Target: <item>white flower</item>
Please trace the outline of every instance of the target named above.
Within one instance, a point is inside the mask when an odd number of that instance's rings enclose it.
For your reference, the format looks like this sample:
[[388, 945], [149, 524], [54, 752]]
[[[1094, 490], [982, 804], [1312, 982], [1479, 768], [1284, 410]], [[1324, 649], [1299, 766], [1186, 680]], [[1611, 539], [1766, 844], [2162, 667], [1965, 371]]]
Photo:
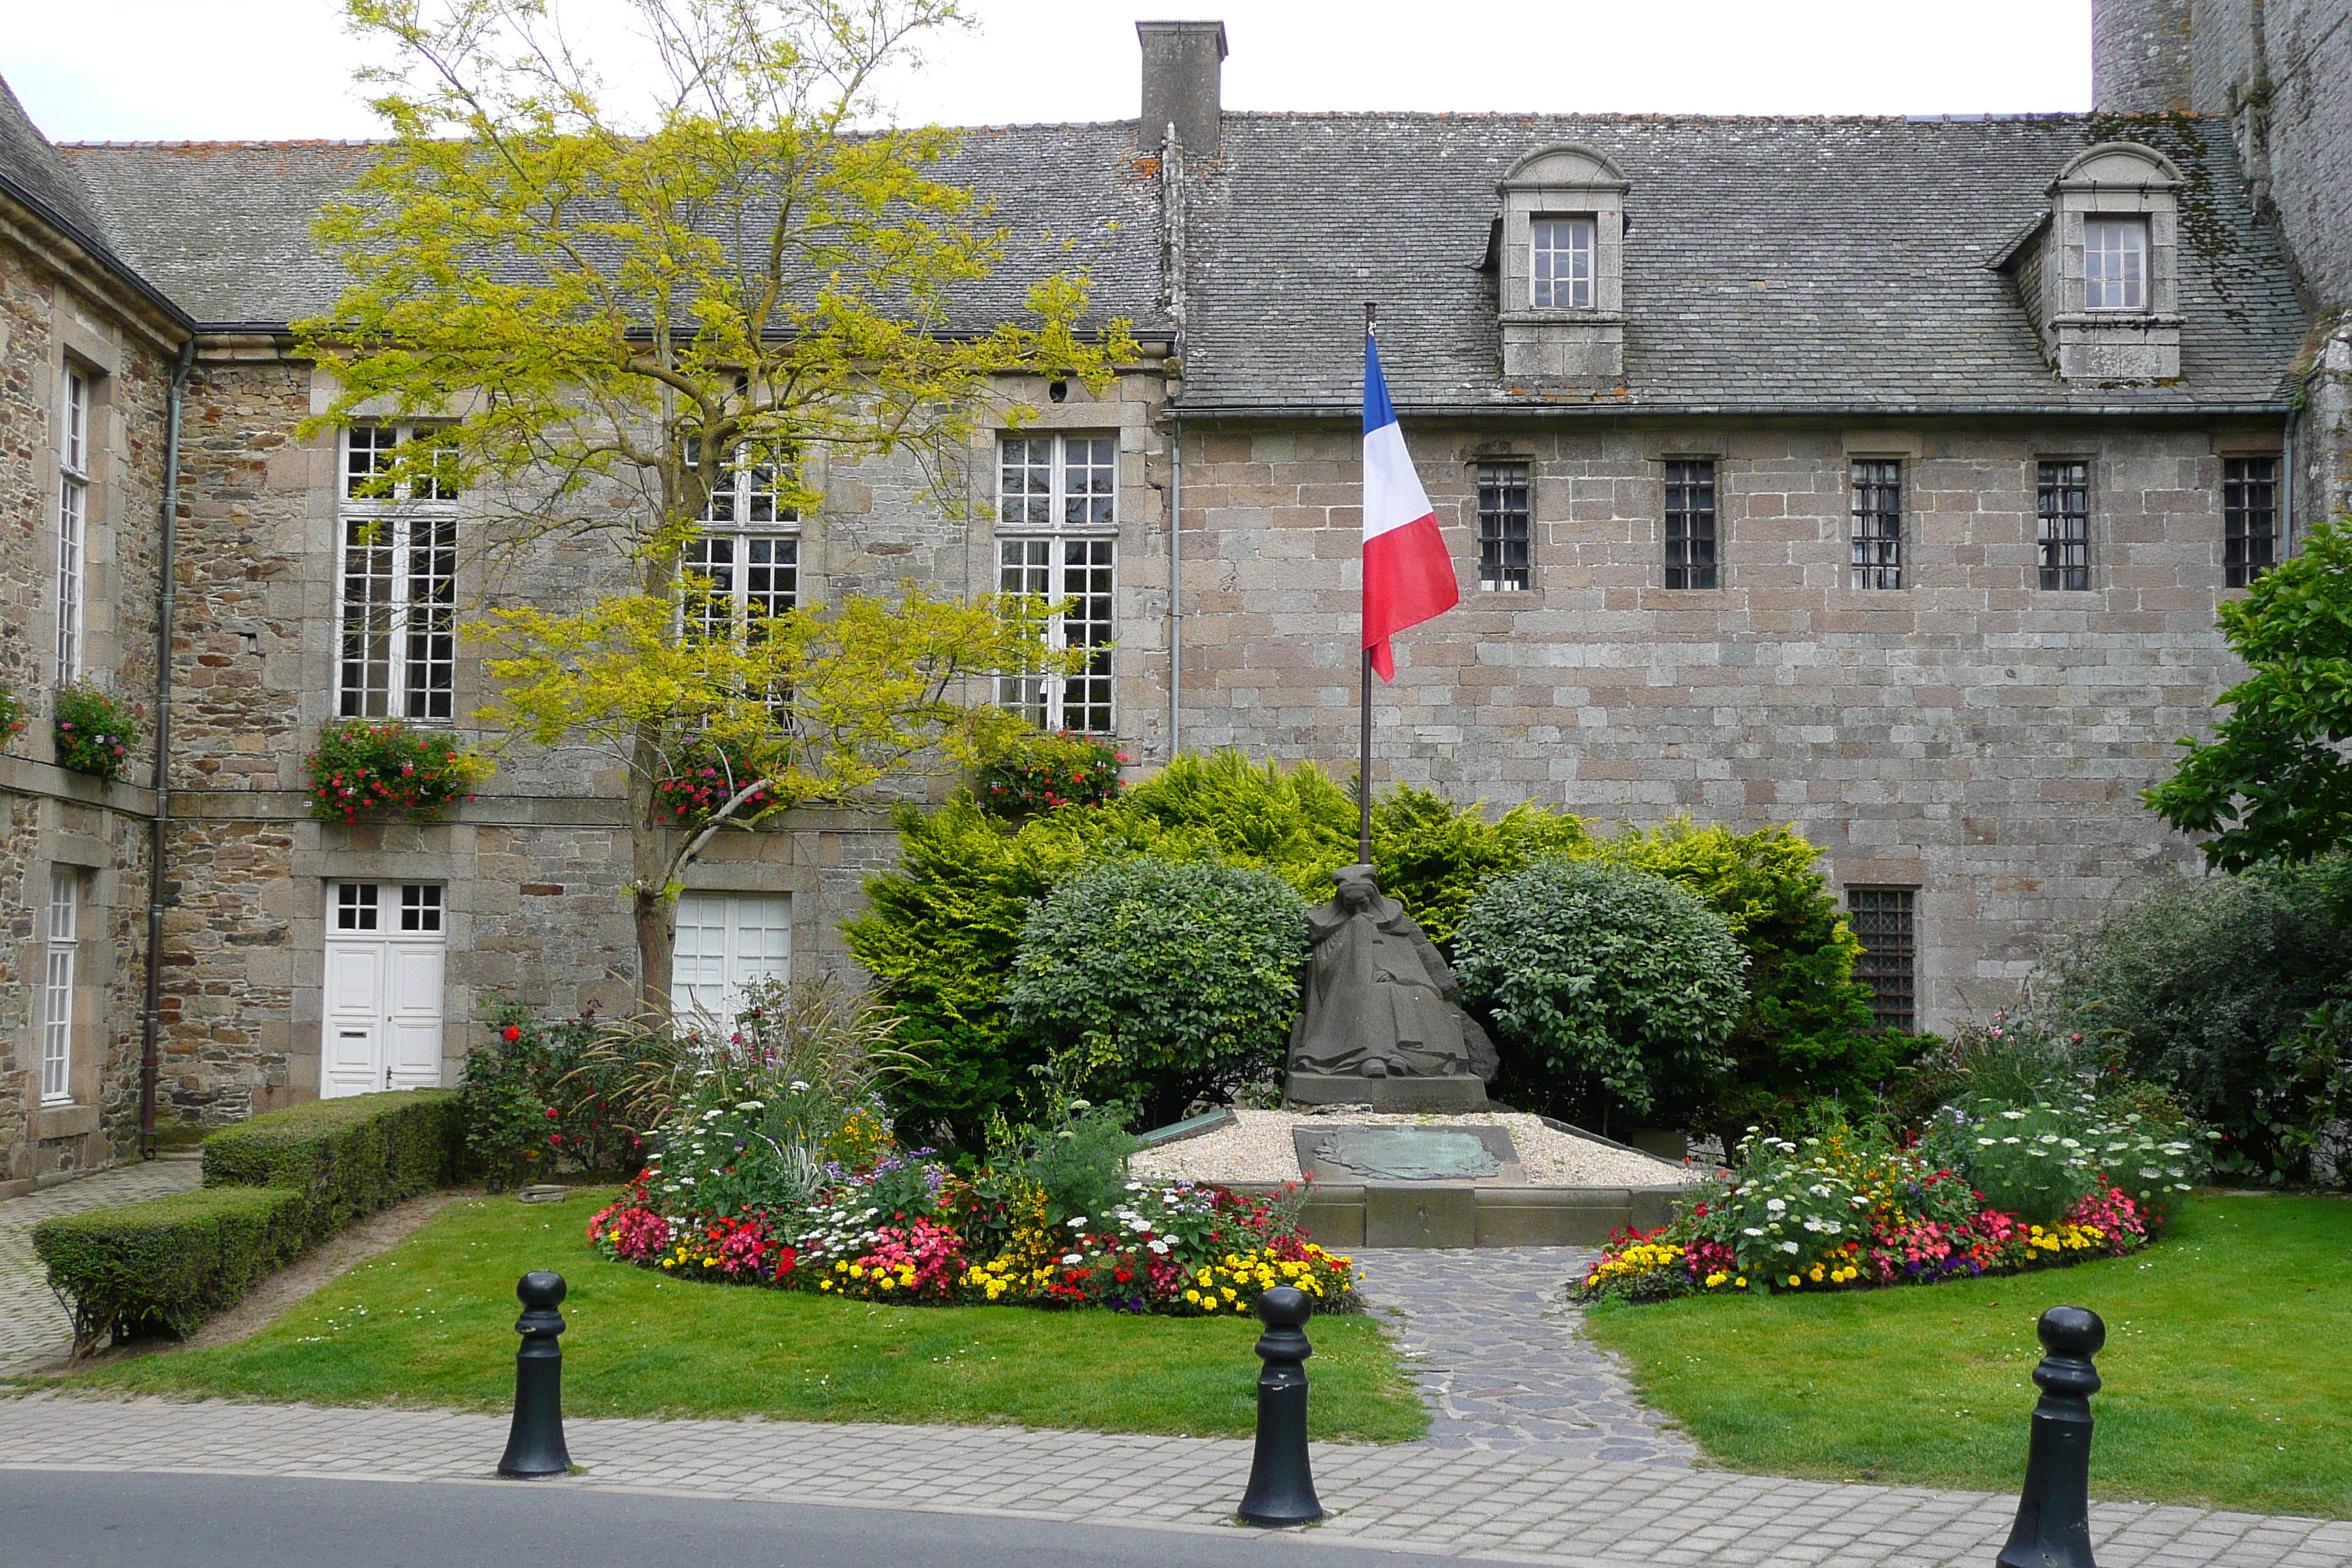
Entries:
[[739, 1102], [734, 1109], [739, 1111], [752, 1111], [764, 1110], [765, 1106], [763, 1101], [753, 1100]]
[[1777, 1198], [1769, 1199], [1766, 1205], [1769, 1211], [1776, 1215], [1784, 1211], [1787, 1206], [1783, 1199]]
[[1803, 1227], [1806, 1231], [1819, 1233], [1822, 1228], [1822, 1223], [1818, 1218], [1808, 1216], [1803, 1223]]
[[2027, 1113], [2023, 1111], [2015, 1110], [2006, 1110], [2001, 1112], [2002, 1117], [2007, 1120], [2015, 1121], [2025, 1119]]
[[1139, 1181], [1130, 1181], [1126, 1185], [1126, 1190], [1132, 1192], [1139, 1192], [1143, 1190], [1143, 1184]]
[[1979, 1147], [1990, 1147], [1996, 1146], [1998, 1141], [1991, 1138], [1980, 1138], [1976, 1141]]
[[1752, 1237], [1760, 1237], [1766, 1233], [1759, 1227], [1744, 1227], [1743, 1234]]
[[795, 1079], [789, 1084], [787, 1092], [805, 1092], [811, 1086], [804, 1080]]
[[695, 1184], [696, 1178], [688, 1176], [680, 1179], [677, 1184], [689, 1186]]
[[1798, 1243], [1792, 1240], [1780, 1242], [1780, 1249], [1787, 1254], [1795, 1255], [1801, 1250]]
[[1083, 1254], [1072, 1253], [1064, 1256], [1061, 1259], [1062, 1264], [1072, 1266], [1081, 1264], [1084, 1260]]
[[1147, 1243], [1148, 1249], [1159, 1255], [1164, 1256], [1170, 1251], [1170, 1244], [1164, 1240], [1155, 1238]]
[[1086, 1225], [1087, 1216], [1080, 1215], [1072, 1217], [1066, 1223], [1069, 1227], [1075, 1229], [1080, 1229]]
[[2145, 1179], [2156, 1179], [2161, 1177], [2165, 1173], [2158, 1169], [2149, 1167], [2141, 1167], [2138, 1171], [2138, 1174]]
[[2010, 1136], [2000, 1140], [2004, 1145], [2016, 1145], [2021, 1142], [2021, 1139], [2015, 1136]]

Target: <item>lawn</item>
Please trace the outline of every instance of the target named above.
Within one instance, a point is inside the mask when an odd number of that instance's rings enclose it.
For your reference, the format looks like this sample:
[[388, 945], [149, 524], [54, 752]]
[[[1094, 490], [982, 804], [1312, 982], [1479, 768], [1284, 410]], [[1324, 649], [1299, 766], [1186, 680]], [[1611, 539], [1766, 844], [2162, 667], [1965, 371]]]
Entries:
[[[374, 1260], [355, 1268], [242, 1344], [131, 1358], [74, 1375], [68, 1388], [339, 1405], [406, 1404], [503, 1410], [512, 1402], [517, 1278], [532, 1268], [552, 1268], [565, 1276], [564, 1409], [576, 1416], [767, 1416], [802, 1420], [1016, 1424], [1027, 1426], [1198, 1435], [1245, 1435], [1254, 1428], [1256, 1324], [1238, 1320], [1182, 1320], [1008, 1307], [900, 1308], [760, 1289], [694, 1283], [595, 1258], [581, 1238], [599, 1195], [583, 1191], [561, 1205], [526, 1205], [509, 1198], [462, 1199]], [[1402, 1441], [1421, 1436], [1428, 1420], [1381, 1328], [1368, 1316], [1333, 1316], [1313, 1321], [1311, 1429], [1319, 1440]]]
[[1629, 1359], [1643, 1397], [1681, 1422], [1711, 1459], [1733, 1468], [1777, 1474], [2015, 1491], [2022, 1477], [2039, 1312], [2060, 1302], [2092, 1308], [2107, 1324], [2092, 1465], [2093, 1496], [2352, 1519], [2352, 1202], [2321, 1197], [2217, 1194], [2197, 1197], [2161, 1242], [2142, 1255], [2052, 1271], [1929, 1287], [1829, 1294], [1696, 1299], [1592, 1311], [1591, 1334]]

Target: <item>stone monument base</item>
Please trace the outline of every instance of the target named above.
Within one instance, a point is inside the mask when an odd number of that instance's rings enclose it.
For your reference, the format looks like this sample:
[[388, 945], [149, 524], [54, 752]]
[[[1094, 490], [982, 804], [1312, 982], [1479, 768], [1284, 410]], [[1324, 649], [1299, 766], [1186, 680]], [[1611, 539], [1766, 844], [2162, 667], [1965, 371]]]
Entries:
[[1286, 1079], [1286, 1105], [1303, 1107], [1342, 1104], [1368, 1106], [1375, 1111], [1477, 1111], [1488, 1109], [1484, 1081], [1474, 1075], [1370, 1078], [1354, 1075], [1327, 1075], [1292, 1072]]

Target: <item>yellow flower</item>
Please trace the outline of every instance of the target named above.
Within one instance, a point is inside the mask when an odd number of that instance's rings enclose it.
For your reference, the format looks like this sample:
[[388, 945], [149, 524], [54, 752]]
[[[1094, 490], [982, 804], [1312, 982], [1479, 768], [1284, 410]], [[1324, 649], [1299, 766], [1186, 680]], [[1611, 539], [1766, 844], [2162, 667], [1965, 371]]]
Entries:
[[1790, 1274], [1787, 1279], [1787, 1283], [1793, 1288], [1801, 1288], [1801, 1282], [1800, 1276], [1796, 1274]]
[[1748, 1281], [1745, 1277], [1738, 1277], [1734, 1280], [1735, 1288], [1747, 1289]]
[[1185, 1293], [1185, 1300], [1198, 1305], [1201, 1299], [1198, 1289], [1188, 1289]]

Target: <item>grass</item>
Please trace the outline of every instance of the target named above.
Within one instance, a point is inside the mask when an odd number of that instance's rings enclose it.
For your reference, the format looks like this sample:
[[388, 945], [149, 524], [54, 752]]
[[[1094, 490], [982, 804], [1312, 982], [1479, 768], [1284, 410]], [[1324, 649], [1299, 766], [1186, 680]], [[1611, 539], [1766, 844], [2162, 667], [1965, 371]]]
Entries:
[[[509, 1198], [460, 1199], [392, 1249], [339, 1279], [250, 1340], [235, 1345], [131, 1358], [68, 1377], [66, 1389], [340, 1405], [422, 1405], [501, 1411], [512, 1403], [517, 1278], [531, 1268], [553, 1268], [566, 1277], [565, 1412], [578, 1416], [769, 1416], [780, 1419], [985, 1424], [1202, 1436], [1248, 1434], [1255, 1420], [1255, 1322], [999, 1307], [894, 1308], [770, 1289], [692, 1283], [595, 1258], [581, 1237], [599, 1194], [583, 1191], [562, 1205], [525, 1205]], [[1319, 1440], [1406, 1441], [1423, 1435], [1428, 1418], [1380, 1327], [1367, 1316], [1315, 1319], [1311, 1431]]]
[[2194, 1199], [2160, 1244], [2137, 1257], [2084, 1263], [2068, 1270], [1866, 1292], [1681, 1300], [1651, 1306], [1599, 1308], [1588, 1318], [1593, 1336], [1629, 1359], [1644, 1398], [1681, 1422], [1711, 1459], [1734, 1468], [1775, 1474], [2015, 1491], [2022, 1478], [2039, 1312], [2058, 1303], [2089, 1306], [2107, 1323], [2090, 1481], [2094, 1497], [2167, 1501], [2265, 1512], [2352, 1519], [2352, 1201], [2307, 1196], [2212, 1194]]

